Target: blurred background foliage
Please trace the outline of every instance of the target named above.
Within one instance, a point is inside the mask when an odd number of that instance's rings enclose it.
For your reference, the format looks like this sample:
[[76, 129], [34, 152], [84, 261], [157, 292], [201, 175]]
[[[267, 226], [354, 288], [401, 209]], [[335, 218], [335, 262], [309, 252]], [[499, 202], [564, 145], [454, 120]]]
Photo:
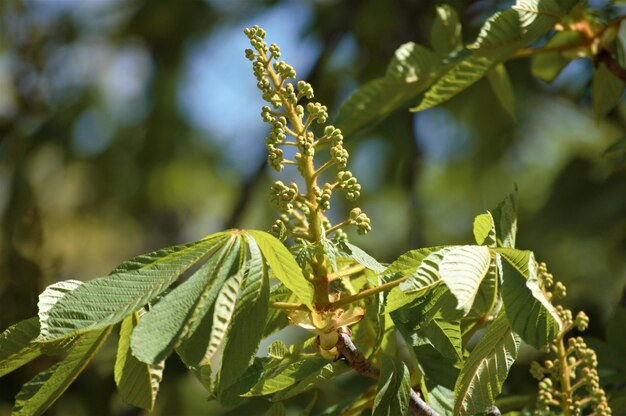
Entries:
[[[0, 329], [36, 313], [37, 294], [52, 282], [72, 278], [87, 279], [107, 274], [116, 264], [138, 253], [194, 239], [228, 227], [267, 228], [275, 215], [268, 206], [267, 186], [277, 175], [265, 168], [265, 126], [260, 119], [261, 101], [243, 51], [247, 44], [241, 30], [256, 23], [267, 29], [270, 40], [280, 44], [285, 58], [316, 88], [316, 97], [334, 113], [356, 87], [383, 74], [395, 49], [408, 40], [427, 45], [436, 2], [363, 0], [178, 0], [2, 0], [0, 7]], [[531, 77], [528, 59], [507, 63], [516, 95], [516, 121], [503, 111], [486, 81], [482, 81], [443, 106], [416, 114], [403, 110], [345, 140], [352, 156], [351, 169], [364, 185], [360, 206], [372, 217], [373, 232], [351, 240], [384, 261], [391, 261], [406, 250], [423, 246], [471, 243], [472, 218], [502, 200], [518, 184], [520, 198], [519, 247], [532, 249], [569, 288], [567, 306], [584, 309], [592, 316], [591, 333], [603, 338], [605, 323], [621, 299], [626, 280], [626, 173], [623, 146], [606, 150], [625, 135], [626, 105], [619, 106], [598, 124], [591, 113], [589, 88], [592, 65], [587, 61], [573, 61], [550, 86]], [[132, 415], [140, 412], [122, 404], [114, 389], [111, 361], [115, 350], [112, 342], [50, 413], [81, 415]], [[168, 364], [156, 414], [218, 414], [201, 388], [173, 358]], [[484, 19], [507, 2], [450, 0], [462, 17], [465, 40], [472, 40]], [[0, 414], [8, 414], [18, 387], [51, 363], [39, 361], [1, 380]], [[320, 395], [320, 402], [328, 404], [345, 398], [350, 385], [342, 379]], [[535, 388], [523, 366], [513, 373], [511, 383], [532, 394]], [[268, 405], [253, 402], [237, 414], [255, 414]]]

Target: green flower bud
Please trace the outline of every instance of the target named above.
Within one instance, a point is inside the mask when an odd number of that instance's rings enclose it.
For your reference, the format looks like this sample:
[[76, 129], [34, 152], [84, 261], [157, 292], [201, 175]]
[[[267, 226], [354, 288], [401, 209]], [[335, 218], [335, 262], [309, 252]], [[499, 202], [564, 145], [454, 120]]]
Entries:
[[308, 83], [304, 81], [298, 81], [297, 85], [298, 95], [300, 97], [305, 97], [308, 99], [312, 99], [314, 96], [314, 92], [312, 86]]

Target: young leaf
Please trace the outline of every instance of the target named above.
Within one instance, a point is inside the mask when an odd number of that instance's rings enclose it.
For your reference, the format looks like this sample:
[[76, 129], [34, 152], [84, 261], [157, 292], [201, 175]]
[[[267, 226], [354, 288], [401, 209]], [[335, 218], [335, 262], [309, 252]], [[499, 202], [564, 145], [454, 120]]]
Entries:
[[330, 381], [349, 370], [349, 367], [339, 360], [325, 365], [320, 369], [309, 374], [296, 384], [275, 394], [272, 398], [273, 401], [280, 400], [285, 400], [305, 392], [317, 386]]
[[496, 232], [495, 223], [491, 213], [488, 210], [487, 212], [479, 215], [475, 217], [473, 225], [473, 232], [475, 240], [478, 245], [485, 245], [492, 248], [496, 248]]
[[213, 314], [213, 324], [211, 328], [211, 333], [207, 350], [202, 360], [200, 361], [199, 366], [203, 366], [209, 364], [211, 360], [221, 345], [226, 336], [234, 312], [235, 306], [243, 278], [243, 271], [239, 270], [232, 276], [227, 279], [222, 286], [216, 298]]
[[376, 395], [372, 412], [372, 416], [386, 416], [405, 415], [408, 413], [411, 385], [409, 372], [405, 364], [398, 359], [383, 356], [381, 372], [378, 383]]
[[424, 97], [419, 105], [410, 109], [414, 112], [422, 111], [436, 106], [450, 99], [472, 85], [483, 77], [491, 67], [501, 60], [497, 57], [491, 57], [471, 55], [455, 65], [444, 75], [425, 93]]
[[497, 247], [503, 247], [514, 248], [516, 243], [517, 223], [517, 189], [502, 201], [492, 213], [495, 225], [497, 241]]
[[491, 86], [491, 87], [503, 108], [514, 121], [515, 119], [515, 101], [513, 89], [510, 79], [503, 64], [497, 64], [487, 72], [487, 77]]
[[231, 236], [225, 244], [220, 246], [217, 252], [188, 279], [165, 296], [157, 303], [143, 316], [133, 333], [131, 339], [133, 353], [142, 362], [153, 364], [163, 361], [180, 342], [196, 330], [202, 318], [212, 306], [237, 257], [239, 251], [240, 237]]
[[499, 261], [502, 277], [502, 295], [507, 317], [514, 331], [520, 335], [524, 341], [537, 348], [544, 346], [552, 340], [560, 330], [560, 320], [553, 306], [546, 298], [539, 284], [536, 274], [537, 265], [532, 252], [505, 248], [499, 248], [498, 252], [505, 261]]
[[152, 300], [167, 288], [178, 278], [181, 273], [203, 258], [228, 234], [219, 233], [194, 243], [173, 247], [143, 256], [128, 268], [120, 266], [119, 272], [87, 282], [61, 298], [50, 310], [46, 321], [49, 328], [43, 336], [43, 340], [51, 340], [112, 325], [120, 321], [126, 316]]
[[52, 405], [83, 370], [107, 338], [110, 332], [110, 327], [105, 329], [88, 332], [80, 336], [80, 340], [75, 344], [66, 358], [48, 369], [40, 373], [27, 383], [23, 385], [16, 397], [16, 401], [12, 415], [21, 416], [41, 415]]
[[[425, 340], [439, 351], [445, 357], [458, 361], [463, 361], [463, 350], [460, 324], [459, 320], [445, 320], [441, 316], [437, 316], [416, 335], [423, 336]], [[419, 343], [413, 343], [414, 346], [419, 346]]]
[[248, 246], [250, 253], [247, 275], [236, 303], [232, 319], [232, 323], [227, 336], [224, 348], [220, 370], [220, 390], [234, 383], [246, 371], [254, 357], [263, 335], [268, 313], [269, 303], [269, 280], [266, 271], [263, 266], [263, 260], [258, 246], [252, 238], [248, 238]]
[[363, 250], [355, 245], [348, 243], [342, 243], [341, 248], [345, 254], [360, 264], [373, 271], [377, 273], [382, 273], [387, 268], [381, 264], [375, 259]]
[[399, 285], [400, 290], [406, 293], [412, 293], [426, 290], [437, 284], [440, 280], [440, 264], [445, 256], [450, 250], [449, 248], [443, 248], [443, 249], [430, 253], [419, 262], [417, 268], [410, 277]]
[[312, 308], [313, 292], [313, 287], [305, 278], [301, 270], [291, 254], [281, 242], [269, 234], [261, 231], [253, 230], [247, 230], [246, 233], [252, 236], [260, 248], [264, 258], [272, 269], [277, 278], [296, 295], [299, 301]]
[[459, 246], [450, 248], [445, 254], [439, 266], [439, 275], [457, 299], [457, 309], [462, 310], [467, 314], [470, 310], [480, 286], [489, 269], [491, 258], [490, 252], [488, 248], [484, 246]]
[[39, 333], [39, 321], [37, 317], [33, 317], [22, 321], [6, 329], [0, 336], [0, 377], [4, 376], [41, 355], [40, 345], [34, 342]]
[[494, 404], [496, 396], [500, 394], [504, 382], [508, 375], [509, 370], [517, 356], [520, 342], [519, 338], [511, 329], [504, 313], [501, 313], [489, 327], [467, 359], [461, 371], [455, 387], [455, 415], [473, 415], [483, 412], [489, 407]]
[[463, 47], [463, 43], [461, 31], [462, 27], [456, 10], [448, 4], [444, 4], [436, 7], [436, 17], [431, 30], [430, 38], [433, 49], [440, 55], [446, 55]]
[[596, 120], [600, 120], [606, 116], [618, 103], [624, 89], [624, 82], [618, 78], [608, 69], [604, 63], [600, 63], [593, 71], [592, 86], [592, 107]]
[[153, 410], [162, 377], [164, 362], [153, 365], [141, 362], [132, 355], [130, 346], [132, 332], [139, 320], [139, 313], [136, 312], [128, 316], [122, 321], [115, 365], [114, 368], [114, 379], [123, 402], [151, 411]]
[[318, 371], [328, 363], [324, 358], [305, 358], [304, 359], [288, 360], [286, 364], [280, 363], [268, 367], [263, 373], [256, 383], [244, 396], [259, 396], [271, 394], [286, 389], [302, 380], [308, 376]]

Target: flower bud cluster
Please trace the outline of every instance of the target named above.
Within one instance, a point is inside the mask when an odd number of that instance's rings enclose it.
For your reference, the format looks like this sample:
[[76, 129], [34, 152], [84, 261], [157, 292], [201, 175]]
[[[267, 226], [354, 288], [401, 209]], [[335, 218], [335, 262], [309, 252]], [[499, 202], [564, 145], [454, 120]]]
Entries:
[[[572, 312], [558, 304], [555, 308], [562, 324], [562, 329], [551, 343], [549, 349], [556, 354], [556, 359], [546, 359], [543, 364], [533, 362], [530, 369], [531, 375], [539, 381], [536, 414], [541, 415], [553, 414], [558, 409], [567, 414], [575, 415], [586, 414], [589, 410], [593, 410], [595, 415], [610, 416], [611, 412], [604, 390], [601, 388], [597, 368], [598, 363], [595, 351], [587, 346], [582, 337], [570, 337], [565, 343], [565, 338], [568, 332], [575, 328], [581, 331], [586, 330], [589, 324], [589, 317], [581, 310], [574, 319]], [[545, 263], [540, 263], [538, 270], [538, 277], [548, 298], [552, 300], [562, 298], [566, 292], [565, 286], [560, 282], [556, 282], [552, 274], [548, 273]]]
[[[313, 236], [308, 224], [316, 224], [318, 231], [316, 236], [324, 235], [324, 229], [338, 237], [345, 238], [345, 234], [339, 229], [346, 225], [355, 225], [359, 234], [364, 234], [371, 230], [370, 220], [359, 209], [357, 214], [350, 213], [350, 218], [334, 226], [327, 220], [323, 213], [330, 209], [332, 193], [335, 188], [343, 190], [348, 200], [356, 200], [360, 195], [361, 187], [352, 173], [346, 170], [349, 154], [343, 145], [343, 136], [340, 130], [333, 126], [325, 126], [322, 137], [316, 137], [315, 133], [309, 130], [312, 123], [323, 124], [327, 122], [329, 116], [327, 107], [318, 102], [299, 103], [301, 99], [311, 100], [315, 97], [311, 84], [301, 80], [296, 82], [296, 70], [286, 62], [278, 60], [281, 55], [280, 47], [273, 43], [268, 46], [265, 40], [266, 32], [257, 26], [243, 30], [253, 48], [245, 50], [246, 58], [252, 62], [253, 72], [264, 100], [270, 104], [262, 107], [261, 116], [263, 121], [270, 125], [270, 131], [266, 139], [268, 154], [268, 164], [275, 170], [280, 172], [286, 164], [296, 165], [307, 185], [306, 193], [299, 194], [295, 184], [286, 185], [279, 181], [271, 187], [271, 202], [285, 215], [271, 227], [276, 236]], [[333, 166], [338, 170], [335, 183], [316, 184], [320, 173]], [[317, 146], [329, 145], [329, 160], [316, 169], [314, 161], [317, 151]], [[291, 161], [287, 159], [283, 146], [294, 146], [298, 149]]]

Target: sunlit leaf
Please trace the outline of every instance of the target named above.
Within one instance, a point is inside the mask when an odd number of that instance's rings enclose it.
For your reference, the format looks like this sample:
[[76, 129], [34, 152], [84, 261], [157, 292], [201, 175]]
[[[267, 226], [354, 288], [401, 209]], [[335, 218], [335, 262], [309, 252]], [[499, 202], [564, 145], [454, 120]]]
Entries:
[[482, 78], [492, 66], [499, 62], [500, 58], [475, 55], [470, 55], [455, 65], [432, 85], [429, 90], [425, 93], [424, 97], [418, 106], [411, 108], [413, 112], [422, 111], [434, 107], [447, 101], [467, 88]]
[[511, 51], [518, 47], [522, 38], [519, 15], [516, 11], [511, 9], [497, 12], [487, 19], [481, 28], [475, 42], [468, 47], [481, 54], [499, 54], [505, 51]]
[[21, 416], [41, 415], [56, 401], [83, 370], [107, 338], [110, 332], [110, 327], [105, 329], [88, 332], [80, 336], [80, 340], [75, 344], [65, 359], [40, 373], [27, 383], [23, 385], [16, 397], [16, 400], [12, 415]]
[[22, 321], [8, 328], [0, 334], [0, 378], [41, 355], [40, 347], [38, 343], [34, 342], [39, 333], [39, 321], [37, 317], [33, 317]]
[[344, 373], [350, 369], [344, 362], [336, 361], [325, 365], [319, 369], [309, 374], [296, 384], [275, 394], [272, 398], [272, 400], [285, 400], [305, 392], [313, 388], [324, 384]]
[[246, 232], [252, 236], [260, 248], [264, 258], [272, 269], [277, 278], [296, 295], [300, 302], [312, 308], [313, 294], [313, 287], [305, 278], [300, 268], [289, 251], [279, 240], [267, 233], [255, 230], [247, 230]]
[[439, 275], [457, 299], [457, 308], [468, 313], [473, 303], [482, 282], [488, 271], [491, 258], [490, 252], [488, 248], [484, 246], [459, 246], [451, 247], [444, 255], [439, 266]]
[[473, 232], [475, 240], [478, 245], [485, 245], [489, 247], [496, 248], [496, 232], [495, 223], [491, 213], [490, 212], [486, 212], [475, 217], [473, 225]]
[[116, 359], [114, 370], [114, 379], [123, 402], [151, 411], [154, 407], [162, 376], [164, 366], [164, 362], [158, 363], [154, 365], [141, 362], [132, 355], [130, 344], [132, 331], [136, 327], [139, 317], [139, 313], [134, 313], [125, 318], [122, 322], [121, 326]]
[[507, 317], [514, 331], [520, 335], [524, 341], [538, 348], [544, 346], [554, 338], [560, 329], [560, 320], [553, 306], [546, 298], [541, 288], [536, 274], [537, 266], [532, 252], [505, 248], [496, 249], [503, 259], [499, 263], [502, 275], [502, 295]]
[[342, 250], [350, 257], [358, 263], [375, 272], [380, 273], [384, 271], [387, 268], [381, 264], [375, 259], [363, 250], [355, 245], [348, 243], [343, 243], [341, 246]]
[[461, 29], [462, 29], [458, 14], [454, 8], [447, 4], [444, 4], [436, 7], [436, 16], [430, 33], [431, 44], [434, 50], [440, 55], [444, 55], [462, 48], [463, 44]]
[[562, 12], [560, 7], [555, 0], [517, 0], [513, 9], [519, 13], [520, 24], [524, 37], [529, 41], [533, 41], [540, 37], [550, 30], [562, 17]]
[[173, 247], [145, 255], [131, 261], [128, 267], [120, 266], [119, 271], [108, 276], [89, 281], [62, 297], [49, 311], [47, 321], [48, 329], [42, 336], [44, 340], [51, 340], [95, 329], [103, 328], [116, 323], [152, 300], [171, 285], [183, 272], [206, 256], [224, 236], [224, 233], [215, 234], [197, 242]]
[[263, 336], [269, 308], [269, 280], [263, 264], [263, 259], [258, 246], [253, 238], [247, 238], [247, 243], [249, 254], [247, 273], [234, 309], [231, 325], [228, 332], [222, 356], [220, 371], [220, 390], [232, 384], [246, 371], [254, 357]]
[[229, 273], [231, 266], [236, 260], [239, 249], [239, 238], [232, 235], [225, 244], [219, 246], [218, 250], [187, 280], [166, 295], [143, 316], [133, 333], [131, 339], [133, 354], [141, 361], [153, 364], [163, 361], [182, 340], [197, 329], [203, 316], [207, 313], [215, 301], [221, 288]]
[[280, 364], [271, 367], [264, 371], [257, 383], [243, 396], [258, 396], [271, 394], [285, 389], [296, 384], [308, 376], [318, 371], [328, 363], [325, 359], [317, 357], [315, 358], [308, 358], [296, 360], [289, 360], [284, 364]]
[[495, 398], [500, 394], [504, 382], [513, 363], [517, 357], [520, 342], [519, 338], [511, 329], [504, 313], [501, 313], [489, 327], [467, 359], [459, 375], [455, 388], [455, 415], [473, 415], [483, 412], [495, 402]]
[[498, 247], [503, 247], [514, 248], [516, 243], [517, 223], [517, 190], [516, 190], [505, 198], [492, 213], [495, 225], [497, 242]]

